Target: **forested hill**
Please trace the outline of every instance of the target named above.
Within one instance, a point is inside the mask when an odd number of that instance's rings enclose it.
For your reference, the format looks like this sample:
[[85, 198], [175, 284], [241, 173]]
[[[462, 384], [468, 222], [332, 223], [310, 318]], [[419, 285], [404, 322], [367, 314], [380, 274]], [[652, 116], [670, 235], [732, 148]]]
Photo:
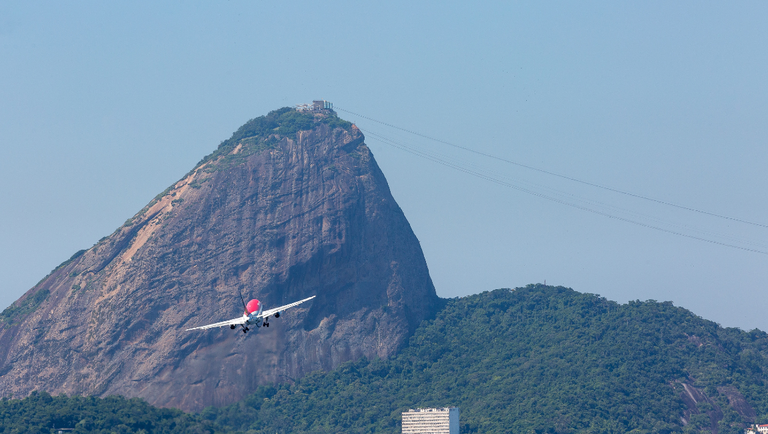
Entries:
[[721, 327], [669, 302], [633, 302], [621, 305], [592, 294], [582, 294], [566, 288], [534, 285], [514, 290], [502, 289], [449, 301], [434, 320], [420, 326], [407, 347], [393, 360], [350, 363], [331, 373], [310, 375], [292, 385], [263, 389], [238, 405], [205, 411], [204, 416], [225, 426], [254, 429], [256, 433], [293, 432], [399, 432], [400, 412], [409, 408], [431, 406], [460, 406], [462, 433], [596, 432], [699, 432], [742, 433], [746, 422], [768, 422], [768, 390], [767, 377], [768, 335], [760, 331], [745, 332]]
[[[633, 302], [621, 305], [595, 295], [579, 293], [566, 288], [532, 285], [514, 290], [504, 289], [447, 301], [436, 317], [419, 327], [407, 346], [394, 359], [350, 362], [329, 373], [315, 373], [291, 383], [262, 388], [238, 404], [220, 408], [208, 408], [186, 420], [219, 432], [279, 433], [400, 433], [400, 413], [409, 408], [432, 406], [460, 406], [462, 433], [552, 433], [701, 432], [742, 433], [746, 423], [768, 421], [768, 360], [768, 334], [720, 327], [668, 302]], [[1, 407], [20, 401], [2, 401]]]

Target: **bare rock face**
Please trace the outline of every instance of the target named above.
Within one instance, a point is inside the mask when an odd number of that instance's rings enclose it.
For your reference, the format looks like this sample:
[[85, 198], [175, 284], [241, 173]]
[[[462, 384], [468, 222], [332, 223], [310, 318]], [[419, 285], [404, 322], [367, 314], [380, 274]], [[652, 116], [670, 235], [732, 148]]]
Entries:
[[[152, 404], [191, 410], [238, 401], [261, 384], [280, 382], [317, 370], [329, 370], [346, 361], [362, 357], [385, 358], [394, 354], [420, 322], [434, 311], [438, 300], [419, 244], [357, 128], [328, 111], [311, 113], [282, 109], [248, 122], [181, 180], [164, 192], [115, 232], [60, 266], [0, 315], [0, 396], [22, 397], [33, 391], [103, 396], [114, 394], [144, 398]], [[244, 311], [238, 292], [247, 299], [258, 298], [268, 309], [316, 294], [318, 298], [286, 312], [267, 327], [246, 334], [228, 328], [186, 332], [187, 328], [236, 317]]]

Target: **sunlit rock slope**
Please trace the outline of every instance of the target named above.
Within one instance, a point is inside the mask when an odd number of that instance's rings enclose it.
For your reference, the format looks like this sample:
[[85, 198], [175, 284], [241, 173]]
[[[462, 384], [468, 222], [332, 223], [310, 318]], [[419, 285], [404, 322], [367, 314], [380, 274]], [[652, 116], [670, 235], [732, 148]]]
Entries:
[[[438, 302], [418, 240], [390, 193], [385, 179], [358, 129], [330, 112], [299, 112], [285, 108], [248, 122], [186, 175], [109, 236], [64, 263], [0, 315], [0, 396], [24, 396], [35, 390], [70, 394], [139, 396], [154, 404], [192, 410], [234, 402], [264, 383], [281, 382], [365, 356], [387, 358], [395, 353], [421, 320], [433, 313]], [[229, 329], [188, 332], [184, 329], [241, 315], [240, 290], [246, 298], [258, 298], [269, 307], [317, 294], [317, 298], [271, 321], [271, 326], [246, 335]]]

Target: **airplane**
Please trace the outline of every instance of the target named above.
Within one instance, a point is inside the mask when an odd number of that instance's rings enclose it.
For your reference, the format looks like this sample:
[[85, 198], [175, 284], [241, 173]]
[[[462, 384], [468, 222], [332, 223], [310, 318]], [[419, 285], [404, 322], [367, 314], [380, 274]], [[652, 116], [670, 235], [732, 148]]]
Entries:
[[263, 305], [259, 300], [255, 299], [250, 300], [246, 305], [243, 300], [245, 310], [243, 316], [229, 320], [187, 329], [186, 331], [197, 330], [203, 330], [218, 327], [228, 326], [234, 330], [238, 324], [242, 327], [242, 332], [246, 333], [250, 330], [248, 326], [251, 325], [269, 327], [268, 318], [273, 315], [275, 318], [279, 318], [280, 314], [285, 310], [315, 298], [316, 296], [311, 297], [282, 306], [267, 310], [263, 310]]

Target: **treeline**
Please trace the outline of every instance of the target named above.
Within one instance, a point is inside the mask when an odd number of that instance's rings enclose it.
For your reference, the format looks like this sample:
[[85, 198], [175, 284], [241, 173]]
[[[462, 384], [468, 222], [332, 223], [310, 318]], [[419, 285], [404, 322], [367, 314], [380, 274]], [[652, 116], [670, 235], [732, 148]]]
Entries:
[[[395, 359], [351, 362], [332, 372], [312, 374], [293, 384], [262, 388], [246, 400], [226, 408], [207, 408], [201, 416], [226, 428], [250, 433], [309, 432], [399, 433], [401, 413], [409, 408], [453, 406], [461, 407], [461, 433], [634, 433], [712, 432], [741, 434], [746, 422], [768, 421], [767, 372], [768, 334], [722, 328], [668, 302], [631, 302], [622, 306], [595, 295], [578, 293], [567, 288], [536, 285], [514, 290], [499, 290], [449, 301], [435, 319], [421, 325], [406, 347]], [[706, 399], [686, 404], [684, 384], [698, 389]]]
[[191, 433], [196, 434], [225, 432], [214, 428], [214, 424], [195, 415], [186, 414], [179, 410], [156, 408], [137, 398], [108, 397], [103, 399], [91, 397], [68, 397], [63, 395], [54, 397], [44, 392], [35, 392], [25, 399], [0, 399], [0, 433], [27, 434], [43, 434], [62, 432], [105, 434], [118, 433], [151, 433], [176, 434]]
[[423, 323], [398, 356], [389, 360], [358, 360], [328, 373], [316, 372], [293, 383], [262, 387], [241, 402], [222, 408], [207, 408], [197, 415], [153, 408], [140, 400], [51, 397], [43, 394], [0, 404], [2, 426], [20, 427], [30, 423], [42, 430], [61, 423], [88, 432], [233, 432], [253, 434], [296, 433], [400, 433], [401, 412], [410, 408], [456, 406], [461, 410], [461, 433], [667, 433], [718, 432], [722, 434], [741, 434], [747, 423], [768, 421], [768, 335], [760, 331], [747, 332], [718, 326], [668, 302], [633, 302], [621, 305], [592, 294], [582, 294], [566, 288], [534, 285], [514, 290], [503, 289], [448, 301], [434, 319]]
[[285, 107], [270, 112], [266, 115], [251, 119], [234, 132], [231, 138], [221, 143], [218, 148], [232, 147], [244, 139], [253, 137], [264, 138], [273, 134], [286, 137], [290, 137], [299, 131], [312, 129], [316, 123], [328, 124], [331, 129], [338, 128], [349, 129], [352, 124], [337, 117], [335, 113], [330, 111], [317, 118], [313, 112], [297, 111], [289, 107]]

